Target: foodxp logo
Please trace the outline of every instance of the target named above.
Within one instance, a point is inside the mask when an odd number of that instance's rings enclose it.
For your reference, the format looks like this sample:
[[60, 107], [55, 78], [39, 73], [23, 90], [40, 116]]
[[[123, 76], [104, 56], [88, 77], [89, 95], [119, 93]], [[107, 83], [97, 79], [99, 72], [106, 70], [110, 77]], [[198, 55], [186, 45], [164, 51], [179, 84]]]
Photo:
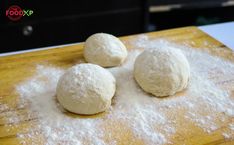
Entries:
[[9, 7], [6, 11], [6, 15], [9, 19], [13, 21], [17, 21], [19, 20], [24, 16], [31, 16], [33, 14], [33, 10], [27, 9], [28, 10], [22, 9], [18, 6], [17, 5], [13, 5]]

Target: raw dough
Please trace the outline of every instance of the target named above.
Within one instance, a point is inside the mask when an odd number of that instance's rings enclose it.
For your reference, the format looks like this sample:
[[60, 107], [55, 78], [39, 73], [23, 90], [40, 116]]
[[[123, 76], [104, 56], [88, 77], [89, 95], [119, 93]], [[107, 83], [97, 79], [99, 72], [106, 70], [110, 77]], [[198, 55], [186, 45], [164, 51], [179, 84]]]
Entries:
[[94, 64], [90, 64], [86, 63], [87, 64], [80, 64], [72, 67], [66, 71], [64, 75], [60, 77], [57, 87], [57, 98], [60, 104], [66, 109], [71, 112], [79, 114], [94, 114], [105, 111], [109, 108], [111, 104], [111, 100], [115, 93], [116, 87], [116, 81], [112, 74], [107, 70], [99, 66]]
[[127, 52], [126, 48], [122, 42], [116, 37], [112, 35], [104, 33], [98, 33], [91, 35], [86, 41], [84, 47], [84, 56], [87, 62], [97, 64], [104, 67], [111, 67], [120, 65], [125, 59], [127, 56]]
[[180, 91], [187, 87], [188, 82], [190, 75], [190, 67], [188, 62], [186, 58], [183, 53], [179, 50], [175, 48], [168, 47], [166, 48], [151, 48], [146, 50], [137, 57], [134, 66], [134, 76], [137, 82], [143, 90], [154, 95], [158, 97], [161, 97], [175, 94], [175, 93]]

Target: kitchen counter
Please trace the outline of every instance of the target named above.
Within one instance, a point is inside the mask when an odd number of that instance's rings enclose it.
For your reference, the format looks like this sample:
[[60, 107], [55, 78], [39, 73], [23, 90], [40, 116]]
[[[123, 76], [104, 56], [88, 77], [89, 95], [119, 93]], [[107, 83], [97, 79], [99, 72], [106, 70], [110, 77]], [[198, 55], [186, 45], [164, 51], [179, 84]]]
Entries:
[[210, 25], [202, 26], [198, 28], [200, 29], [217, 40], [221, 42], [225, 45], [233, 50], [234, 50], [234, 22], [226, 22], [228, 23], [223, 23]]

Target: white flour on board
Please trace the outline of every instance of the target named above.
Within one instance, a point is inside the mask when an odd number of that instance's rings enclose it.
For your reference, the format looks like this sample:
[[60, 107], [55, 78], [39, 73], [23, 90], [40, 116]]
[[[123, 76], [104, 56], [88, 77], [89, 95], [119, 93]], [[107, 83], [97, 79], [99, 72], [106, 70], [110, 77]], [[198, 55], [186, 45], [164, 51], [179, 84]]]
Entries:
[[[117, 89], [116, 94], [113, 99], [113, 104], [111, 109], [106, 112], [103, 116], [92, 118], [86, 118], [70, 117], [66, 115], [66, 111], [62, 109], [56, 101], [56, 87], [59, 77], [64, 73], [63, 69], [39, 65], [37, 67], [35, 76], [20, 84], [16, 88], [21, 98], [21, 106], [27, 105], [28, 101], [31, 112], [38, 118], [38, 125], [31, 130], [25, 133], [18, 134], [18, 137], [22, 139], [22, 144], [25, 138], [31, 138], [38, 134], [43, 134], [47, 145], [56, 144], [93, 144], [97, 145], [108, 144], [116, 144], [117, 140], [111, 137], [111, 132], [102, 127], [108, 122], [121, 122], [132, 132], [133, 136], [146, 144], [157, 144], [174, 143], [170, 138], [177, 130], [178, 111], [184, 110], [182, 116], [185, 122], [190, 121], [208, 133], [211, 133], [217, 129], [221, 128], [223, 123], [227, 121], [229, 117], [234, 117], [234, 101], [230, 94], [230, 86], [234, 86], [234, 82], [228, 82], [228, 87], [222, 88], [219, 78], [229, 78], [234, 76], [234, 64], [217, 57], [211, 56], [207, 53], [198, 51], [188, 47], [176, 45], [164, 40], [149, 40], [147, 36], [143, 35], [131, 42], [135, 49], [130, 51], [126, 62], [121, 66], [108, 69], [116, 77], [117, 83]], [[182, 50], [187, 57], [191, 67], [191, 76], [188, 88], [180, 95], [167, 97], [163, 99], [157, 98], [143, 92], [136, 83], [133, 76], [133, 66], [135, 58], [142, 52], [142, 49], [154, 49], [155, 46], [160, 47], [167, 47], [168, 45], [176, 47]], [[225, 138], [234, 138], [234, 123], [228, 123], [228, 129], [222, 133]], [[14, 123], [24, 119], [12, 111], [8, 118], [8, 122]], [[0, 110], [2, 110], [7, 107], [2, 104]], [[109, 134], [111, 140], [106, 139]]]

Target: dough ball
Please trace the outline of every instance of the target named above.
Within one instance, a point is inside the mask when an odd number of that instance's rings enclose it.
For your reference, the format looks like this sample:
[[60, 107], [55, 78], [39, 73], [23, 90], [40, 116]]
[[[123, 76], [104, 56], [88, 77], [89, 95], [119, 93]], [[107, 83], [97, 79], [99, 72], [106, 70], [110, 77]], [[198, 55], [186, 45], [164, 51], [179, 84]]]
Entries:
[[134, 66], [134, 75], [135, 79], [140, 86], [143, 90], [154, 95], [158, 97], [162, 97], [175, 94], [175, 93], [180, 91], [187, 87], [188, 82], [190, 75], [190, 67], [188, 62], [186, 58], [183, 53], [179, 50], [175, 48], [168, 47], [166, 48], [153, 48], [146, 50], [137, 57]]
[[127, 52], [126, 48], [122, 42], [116, 37], [112, 35], [103, 33], [98, 33], [91, 35], [86, 41], [84, 47], [84, 56], [87, 62], [97, 64], [103, 67], [111, 67], [120, 65], [125, 59], [127, 56]]
[[66, 109], [71, 112], [79, 114], [84, 114], [88, 115], [90, 114], [94, 114], [105, 111], [109, 108], [111, 104], [111, 100], [115, 93], [116, 87], [116, 81], [112, 74], [107, 70], [97, 65], [91, 64], [81, 64], [73, 66], [64, 73], [59, 80], [57, 87], [57, 98], [60, 104]]

